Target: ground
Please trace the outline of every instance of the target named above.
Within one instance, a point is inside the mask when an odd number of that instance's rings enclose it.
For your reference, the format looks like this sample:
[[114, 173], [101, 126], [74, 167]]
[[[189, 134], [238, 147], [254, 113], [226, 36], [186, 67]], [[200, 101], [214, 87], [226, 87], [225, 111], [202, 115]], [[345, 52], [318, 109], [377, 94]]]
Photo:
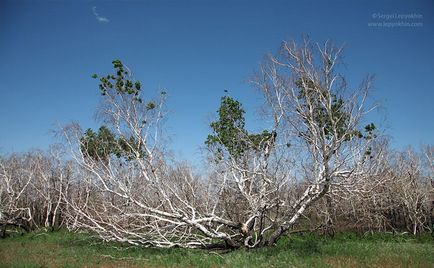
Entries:
[[280, 240], [276, 247], [253, 250], [238, 250], [229, 252], [179, 249], [149, 249], [103, 242], [86, 234], [79, 234], [62, 231], [54, 232], [40, 232], [14, 236], [4, 239], [0, 239], [0, 267], [395, 267], [434, 267], [434, 238], [428, 234], [421, 236], [382, 234], [358, 235], [350, 233], [340, 234], [332, 238], [315, 235], [300, 235]]

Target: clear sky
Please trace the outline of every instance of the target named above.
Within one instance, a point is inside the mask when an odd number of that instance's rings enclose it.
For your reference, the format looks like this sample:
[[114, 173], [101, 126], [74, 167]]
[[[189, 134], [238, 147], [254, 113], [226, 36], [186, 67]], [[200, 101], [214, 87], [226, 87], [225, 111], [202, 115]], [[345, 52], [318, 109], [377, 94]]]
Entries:
[[[417, 148], [422, 143], [434, 144], [434, 4], [433, 0], [347, 1], [254, 1], [250, 0], [220, 1], [163, 1], [10, 1], [0, 0], [0, 153], [20, 152], [33, 148], [46, 148], [56, 140], [49, 132], [59, 124], [77, 121], [85, 128], [98, 126], [94, 119], [94, 112], [99, 98], [97, 82], [90, 77], [94, 73], [105, 73], [111, 70], [111, 60], [120, 59], [131, 68], [146, 90], [153, 91], [163, 87], [168, 93], [169, 118], [166, 125], [173, 151], [182, 158], [195, 161], [200, 158], [199, 149], [209, 132], [208, 124], [218, 108], [220, 98], [226, 89], [246, 107], [248, 129], [257, 130], [262, 126], [256, 111], [262, 102], [261, 96], [245, 81], [257, 68], [266, 53], [276, 52], [282, 40], [299, 38], [303, 32], [314, 40], [321, 41], [331, 37], [336, 43], [346, 43], [345, 59], [348, 79], [356, 87], [364, 76], [371, 73], [376, 75], [374, 97], [382, 102], [385, 109], [382, 114], [373, 115], [374, 119], [382, 122], [387, 134], [392, 135], [392, 146], [401, 149], [411, 145]], [[396, 22], [395, 27], [368, 26], [372, 23]], [[412, 18], [406, 16], [396, 19], [388, 14], [406, 15], [415, 14]], [[408, 23], [417, 23], [412, 26], [402, 26]]]

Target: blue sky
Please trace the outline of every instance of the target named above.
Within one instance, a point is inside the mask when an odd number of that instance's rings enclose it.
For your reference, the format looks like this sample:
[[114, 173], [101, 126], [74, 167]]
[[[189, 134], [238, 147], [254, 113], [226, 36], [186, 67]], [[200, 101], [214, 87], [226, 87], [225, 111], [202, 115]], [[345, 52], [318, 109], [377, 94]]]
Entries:
[[[380, 100], [385, 108], [381, 114], [373, 114], [372, 118], [381, 123], [387, 134], [392, 135], [392, 146], [401, 149], [409, 145], [416, 147], [423, 143], [434, 144], [434, 2], [430, 1], [271, 1], [167, 1], [154, 1], [0, 1], [0, 153], [20, 152], [34, 148], [46, 148], [56, 140], [49, 132], [59, 124], [77, 121], [85, 128], [98, 126], [94, 119], [94, 112], [98, 102], [97, 82], [91, 78], [91, 74], [109, 72], [112, 59], [120, 59], [132, 69], [137, 79], [141, 80], [145, 90], [154, 91], [164, 87], [169, 95], [168, 107], [170, 111], [166, 127], [171, 140], [170, 148], [180, 157], [195, 161], [200, 159], [199, 148], [209, 132], [208, 124], [217, 109], [224, 90], [228, 89], [231, 95], [243, 103], [247, 111], [247, 125], [252, 130], [258, 130], [263, 126], [256, 112], [263, 100], [245, 81], [257, 68], [266, 53], [276, 52], [282, 40], [300, 38], [302, 33], [309, 34], [312, 40], [321, 41], [331, 37], [336, 43], [345, 43], [346, 74], [351, 84], [357, 86], [366, 74], [376, 74], [374, 98]], [[416, 27], [369, 27], [368, 22], [416, 22], [424, 25]], [[385, 14], [419, 14], [419, 18], [385, 19]]]

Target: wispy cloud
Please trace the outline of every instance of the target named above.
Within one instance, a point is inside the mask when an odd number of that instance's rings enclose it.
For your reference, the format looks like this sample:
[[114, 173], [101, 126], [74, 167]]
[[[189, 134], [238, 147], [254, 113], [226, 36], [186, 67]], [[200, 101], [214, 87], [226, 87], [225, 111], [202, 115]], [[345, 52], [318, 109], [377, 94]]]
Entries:
[[92, 11], [95, 17], [99, 22], [104, 23], [108, 23], [109, 21], [110, 20], [106, 17], [101, 16], [97, 13], [96, 8], [96, 7], [95, 5], [92, 9]]

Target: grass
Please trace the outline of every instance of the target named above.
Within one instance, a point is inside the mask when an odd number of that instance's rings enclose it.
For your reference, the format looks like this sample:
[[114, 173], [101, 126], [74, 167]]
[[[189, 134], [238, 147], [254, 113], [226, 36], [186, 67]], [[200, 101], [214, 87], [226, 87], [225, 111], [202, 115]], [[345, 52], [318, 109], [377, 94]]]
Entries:
[[426, 235], [416, 237], [408, 235], [394, 236], [390, 234], [378, 234], [363, 236], [349, 233], [345, 234], [340, 234], [333, 238], [311, 235], [299, 235], [283, 239], [275, 247], [251, 250], [238, 250], [225, 253], [213, 251], [179, 249], [149, 249], [109, 243], [104, 243], [88, 235], [59, 231], [55, 232], [43, 232], [18, 235], [0, 240], [0, 267], [434, 267], [434, 244], [433, 237]]

